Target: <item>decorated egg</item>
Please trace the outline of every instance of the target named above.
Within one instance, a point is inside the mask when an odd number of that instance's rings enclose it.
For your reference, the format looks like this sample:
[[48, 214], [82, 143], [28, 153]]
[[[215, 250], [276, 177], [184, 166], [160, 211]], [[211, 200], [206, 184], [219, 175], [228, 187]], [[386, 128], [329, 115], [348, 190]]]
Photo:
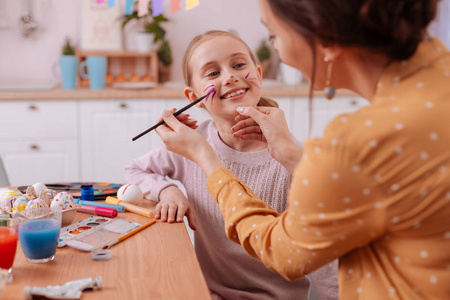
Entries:
[[117, 193], [117, 198], [120, 200], [131, 203], [136, 203], [140, 202], [143, 198], [143, 193], [139, 187], [135, 185], [131, 184], [127, 184], [120, 187]]
[[22, 195], [20, 196], [15, 198], [13, 203], [12, 210], [15, 211], [20, 211], [25, 210], [28, 203], [30, 201], [26, 196]]
[[10, 189], [3, 192], [0, 197], [0, 210], [2, 210], [6, 212], [11, 212], [15, 198], [21, 196], [22, 194], [19, 190], [15, 189]]
[[47, 190], [47, 186], [45, 184], [41, 183], [36, 183], [31, 186], [33, 187], [35, 191], [35, 195], [40, 195], [41, 191]]
[[53, 199], [51, 203], [50, 207], [62, 210], [66, 210], [71, 209], [75, 207], [75, 202], [72, 195], [70, 193], [66, 192], [59, 192]]
[[10, 189], [6, 191], [1, 195], [0, 200], [12, 200], [12, 199], [22, 195], [22, 194], [19, 190], [15, 189]]
[[38, 198], [31, 200], [27, 203], [26, 207], [27, 211], [29, 209], [44, 208], [48, 208], [48, 206], [44, 199]]
[[0, 212], [2, 211], [6, 212], [10, 212], [12, 207], [11, 202], [11, 200], [8, 200], [0, 198]]

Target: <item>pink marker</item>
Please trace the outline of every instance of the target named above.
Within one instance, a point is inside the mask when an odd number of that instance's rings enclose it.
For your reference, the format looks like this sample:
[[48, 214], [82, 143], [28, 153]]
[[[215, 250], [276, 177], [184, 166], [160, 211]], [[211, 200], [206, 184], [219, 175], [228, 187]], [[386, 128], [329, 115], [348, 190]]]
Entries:
[[106, 217], [113, 218], [117, 217], [118, 213], [117, 210], [110, 208], [102, 207], [98, 207], [85, 205], [81, 205], [81, 207], [77, 209], [77, 212], [81, 212], [85, 213], [94, 214], [100, 216]]

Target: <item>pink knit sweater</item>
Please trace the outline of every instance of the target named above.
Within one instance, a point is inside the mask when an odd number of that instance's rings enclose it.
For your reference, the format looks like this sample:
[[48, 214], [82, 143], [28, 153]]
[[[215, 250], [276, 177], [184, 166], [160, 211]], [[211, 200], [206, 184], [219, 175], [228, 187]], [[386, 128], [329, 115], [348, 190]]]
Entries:
[[[197, 164], [169, 151], [163, 145], [134, 160], [126, 167], [125, 182], [138, 185], [142, 190], [148, 199], [159, 201], [159, 193], [165, 188], [174, 184], [166, 180], [166, 176], [172, 179], [179, 180], [185, 187], [189, 201], [194, 210], [197, 228], [195, 235], [195, 250], [209, 288], [226, 299], [253, 299], [258, 300], [271, 299], [308, 299], [310, 283], [307, 277], [291, 282], [287, 281], [279, 275], [268, 270], [264, 265], [247, 254], [240, 245], [229, 240], [226, 236], [224, 230], [224, 220], [217, 204], [207, 190], [207, 177]], [[233, 149], [224, 144], [219, 137], [216, 127], [212, 121], [206, 121], [199, 126], [198, 131], [207, 139], [226, 167], [252, 189], [257, 196], [280, 213], [287, 208], [287, 195], [290, 184], [291, 177], [287, 170], [279, 163], [273, 159], [266, 149], [258, 152], [240, 152]], [[337, 299], [338, 295], [337, 280], [337, 261], [332, 263], [312, 273], [311, 277], [321, 300]]]

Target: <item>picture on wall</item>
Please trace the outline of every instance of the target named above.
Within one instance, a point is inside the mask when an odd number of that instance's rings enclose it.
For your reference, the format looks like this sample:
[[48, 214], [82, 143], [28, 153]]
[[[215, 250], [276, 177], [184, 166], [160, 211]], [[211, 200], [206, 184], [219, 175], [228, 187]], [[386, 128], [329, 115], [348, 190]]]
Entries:
[[86, 51], [118, 51], [122, 50], [122, 36], [120, 16], [121, 17], [120, 5], [109, 7], [107, 1], [87, 0], [81, 0], [81, 16], [80, 49]]

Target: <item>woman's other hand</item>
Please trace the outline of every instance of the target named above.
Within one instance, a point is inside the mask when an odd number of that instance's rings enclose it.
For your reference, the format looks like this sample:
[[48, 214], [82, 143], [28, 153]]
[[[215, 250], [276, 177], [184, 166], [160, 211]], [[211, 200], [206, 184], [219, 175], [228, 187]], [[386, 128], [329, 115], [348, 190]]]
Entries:
[[239, 114], [236, 118], [237, 123], [232, 128], [235, 137], [245, 140], [257, 140], [266, 142], [269, 153], [287, 169], [292, 174], [302, 155], [301, 149], [295, 143], [291, 137], [284, 113], [281, 109], [273, 107], [238, 107], [237, 110]]
[[161, 221], [171, 223], [175, 221], [178, 222], [183, 222], [183, 217], [186, 216], [188, 220], [189, 225], [192, 230], [196, 230], [195, 219], [194, 213], [192, 208], [188, 200], [178, 187], [174, 186], [170, 186], [160, 191], [160, 202], [156, 205], [155, 214], [155, 219], [161, 219]]
[[156, 131], [168, 150], [187, 158], [198, 164], [208, 176], [218, 168], [224, 168], [222, 163], [204, 137], [196, 131], [186, 126], [181, 122], [169, 111], [163, 111], [163, 118], [166, 124], [157, 127]]

